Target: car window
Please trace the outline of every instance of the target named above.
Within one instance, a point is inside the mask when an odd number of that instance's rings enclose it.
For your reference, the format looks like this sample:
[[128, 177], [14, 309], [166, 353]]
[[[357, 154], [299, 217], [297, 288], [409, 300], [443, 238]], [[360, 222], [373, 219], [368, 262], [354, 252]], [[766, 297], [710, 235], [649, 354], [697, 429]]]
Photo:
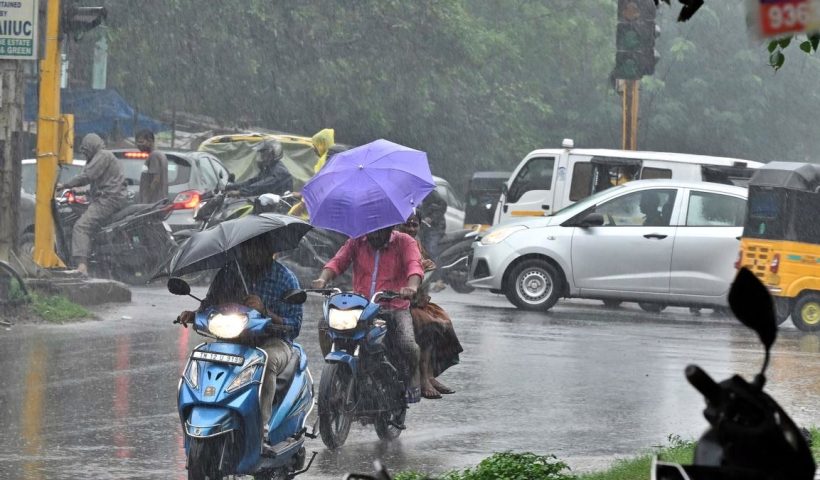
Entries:
[[530, 159], [520, 170], [513, 181], [509, 189], [507, 196], [507, 202], [517, 202], [525, 192], [533, 190], [551, 190], [552, 181], [555, 157], [539, 157]]
[[455, 195], [455, 193], [449, 185], [449, 184], [442, 183], [436, 185], [436, 191], [444, 198], [450, 208], [451, 207], [460, 210], [464, 210], [464, 205], [462, 201]]
[[199, 157], [193, 161], [197, 162], [199, 172], [203, 182], [203, 186], [207, 189], [212, 190], [216, 188], [218, 182], [216, 173], [213, 168], [209, 159], [204, 157]]
[[671, 169], [667, 169], [648, 167], [643, 167], [640, 179], [672, 179], [672, 173]]
[[638, 165], [636, 160], [611, 157], [593, 157], [590, 162], [578, 161], [573, 168], [569, 199], [576, 202], [594, 193], [600, 192], [635, 179]]
[[720, 194], [695, 191], [691, 191], [689, 198], [686, 221], [686, 226], [743, 226], [745, 217], [746, 201], [741, 198]]
[[[189, 182], [191, 168], [187, 161], [177, 156], [166, 154], [168, 162], [168, 186], [185, 184]], [[117, 158], [121, 166], [128, 185], [139, 185], [141, 174], [146, 169], [144, 159], [121, 158], [117, 154]]]
[[652, 189], [632, 193], [609, 200], [596, 207], [595, 212], [603, 215], [606, 226], [669, 226], [676, 195], [676, 189]]

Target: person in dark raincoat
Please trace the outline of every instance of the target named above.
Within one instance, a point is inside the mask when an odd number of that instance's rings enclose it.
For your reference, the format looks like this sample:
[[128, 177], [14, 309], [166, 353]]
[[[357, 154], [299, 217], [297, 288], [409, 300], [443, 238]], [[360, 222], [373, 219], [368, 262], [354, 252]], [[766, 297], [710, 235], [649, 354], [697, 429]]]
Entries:
[[72, 258], [78, 272], [86, 276], [88, 272], [87, 263], [91, 248], [91, 235], [99, 229], [111, 215], [123, 208], [126, 204], [127, 194], [124, 176], [120, 165], [112, 152], [104, 149], [105, 145], [101, 137], [93, 133], [85, 136], [81, 142], [80, 151], [84, 154], [88, 161], [81, 173], [63, 184], [56, 184], [57, 190], [90, 185], [90, 193], [91, 201], [87, 210], [76, 222], [73, 228], [72, 243]]
[[257, 196], [268, 193], [282, 195], [293, 190], [293, 177], [281, 161], [284, 155], [281, 143], [274, 139], [268, 139], [261, 142], [254, 148], [259, 152], [260, 170], [257, 176], [242, 182], [229, 185], [229, 194], [246, 197]]

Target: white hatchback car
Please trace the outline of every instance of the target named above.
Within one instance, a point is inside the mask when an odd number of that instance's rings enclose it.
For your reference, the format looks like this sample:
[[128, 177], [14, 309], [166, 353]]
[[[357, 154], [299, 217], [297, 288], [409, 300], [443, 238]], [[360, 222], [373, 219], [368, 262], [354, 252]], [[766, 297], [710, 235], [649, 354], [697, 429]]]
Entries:
[[640, 180], [607, 189], [546, 217], [501, 224], [491, 229], [474, 244], [469, 284], [502, 293], [517, 307], [528, 310], [549, 310], [561, 296], [600, 299], [608, 305], [616, 305], [623, 301], [636, 301], [647, 311], [658, 312], [668, 305], [715, 308], [727, 306], [726, 296], [735, 274], [735, 267], [745, 216], [747, 193], [745, 188], [721, 184], [667, 180]]

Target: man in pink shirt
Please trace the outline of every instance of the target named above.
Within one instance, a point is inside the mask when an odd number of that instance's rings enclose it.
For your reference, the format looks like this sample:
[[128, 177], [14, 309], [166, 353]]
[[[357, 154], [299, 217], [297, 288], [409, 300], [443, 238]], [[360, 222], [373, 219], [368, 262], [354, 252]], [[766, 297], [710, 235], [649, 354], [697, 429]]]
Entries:
[[419, 250], [416, 242], [412, 237], [388, 227], [368, 234], [362, 237], [348, 240], [324, 267], [319, 278], [313, 281], [312, 288], [325, 288], [327, 283], [343, 273], [352, 263], [353, 267], [353, 291], [369, 298], [377, 291], [397, 291], [402, 297], [385, 302], [382, 306], [384, 318], [388, 321], [388, 333], [392, 338], [392, 345], [398, 349], [404, 362], [404, 372], [408, 403], [418, 402], [420, 397], [418, 364], [419, 360], [419, 348], [415, 340], [412, 319], [409, 311], [410, 299], [416, 292], [424, 274]]

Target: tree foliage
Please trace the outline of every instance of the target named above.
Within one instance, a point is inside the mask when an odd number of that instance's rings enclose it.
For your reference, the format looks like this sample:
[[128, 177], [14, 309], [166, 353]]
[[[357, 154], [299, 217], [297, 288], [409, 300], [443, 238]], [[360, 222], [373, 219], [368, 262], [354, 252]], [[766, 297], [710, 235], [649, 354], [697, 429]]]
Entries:
[[[484, 169], [512, 169], [530, 149], [559, 146], [562, 138], [574, 138], [577, 146], [618, 148], [620, 144], [620, 100], [609, 77], [614, 64], [616, 0], [413, 0], [308, 0], [297, 2], [250, 0], [211, 2], [200, 0], [108, 0], [109, 82], [143, 112], [155, 115], [171, 109], [209, 115], [231, 125], [242, 119], [273, 129], [309, 135], [325, 127], [335, 127], [338, 141], [356, 145], [382, 137], [427, 151], [434, 171], [462, 186], [471, 172]], [[643, 79], [638, 148], [735, 156], [758, 160], [803, 159], [816, 148], [809, 119], [817, 93], [809, 84], [820, 68], [815, 57], [798, 55], [792, 68], [773, 74], [766, 47], [748, 41], [740, 0], [706, 3], [690, 21], [679, 24], [674, 10], [661, 5], [658, 21], [663, 33], [656, 43], [661, 56], [655, 76]]]

